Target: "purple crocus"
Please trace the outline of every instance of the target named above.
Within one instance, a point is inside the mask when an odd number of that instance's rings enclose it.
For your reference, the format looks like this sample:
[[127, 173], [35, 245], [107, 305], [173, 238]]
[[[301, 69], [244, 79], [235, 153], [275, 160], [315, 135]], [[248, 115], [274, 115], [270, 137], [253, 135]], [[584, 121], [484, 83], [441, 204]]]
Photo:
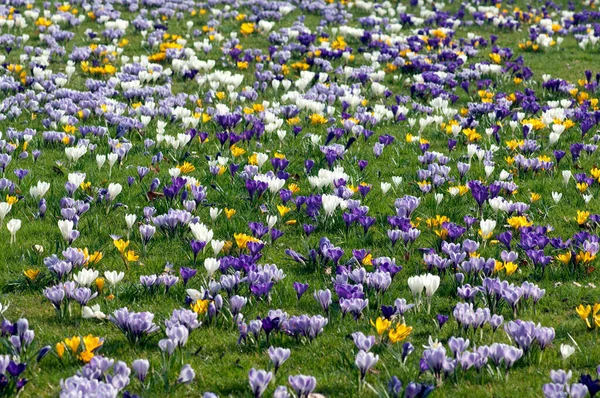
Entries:
[[302, 283], [298, 282], [294, 282], [293, 285], [294, 290], [296, 291], [297, 299], [297, 300], [301, 300], [300, 299], [307, 290], [309, 286], [309, 284]]

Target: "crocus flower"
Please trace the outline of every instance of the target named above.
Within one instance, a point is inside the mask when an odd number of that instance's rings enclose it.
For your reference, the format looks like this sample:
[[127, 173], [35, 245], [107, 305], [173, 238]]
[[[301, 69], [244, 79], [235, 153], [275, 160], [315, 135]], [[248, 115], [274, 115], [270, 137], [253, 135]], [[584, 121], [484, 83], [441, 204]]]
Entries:
[[274, 367], [274, 373], [276, 374], [281, 365], [288, 359], [291, 353], [291, 349], [280, 348], [276, 348], [271, 346], [268, 351], [269, 355]]
[[267, 372], [263, 370], [257, 370], [253, 368], [249, 373], [249, 383], [253, 394], [255, 398], [260, 398], [263, 394], [271, 380], [273, 376], [272, 372]]
[[360, 372], [360, 379], [363, 380], [367, 372], [376, 365], [379, 360], [379, 356], [371, 353], [360, 350], [357, 355], [355, 360], [355, 364], [358, 368]]
[[316, 378], [311, 376], [299, 375], [294, 376], [289, 376], [288, 379], [289, 384], [296, 394], [298, 398], [307, 398], [313, 392], [316, 387]]

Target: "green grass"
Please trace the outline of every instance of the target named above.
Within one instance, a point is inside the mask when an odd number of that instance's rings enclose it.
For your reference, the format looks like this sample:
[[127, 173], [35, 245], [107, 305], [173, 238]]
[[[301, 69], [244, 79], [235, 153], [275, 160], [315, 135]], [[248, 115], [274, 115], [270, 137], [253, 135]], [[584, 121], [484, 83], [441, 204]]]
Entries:
[[[19, 188], [23, 197], [7, 217], [24, 220], [15, 245], [8, 245], [9, 235], [5, 227], [1, 228], [0, 277], [4, 293], [1, 301], [11, 302], [5, 317], [11, 321], [25, 316], [36, 333], [36, 345], [54, 344], [74, 335], [94, 334], [105, 339], [101, 354], [131, 363], [135, 358], [148, 358], [158, 371], [161, 356], [156, 342], [165, 335], [163, 331], [142, 346], [132, 346], [111, 323], [82, 319], [76, 315], [67, 320], [58, 320], [48, 301], [43, 298], [41, 283], [29, 283], [22, 274], [27, 268], [45, 269], [43, 258], [65, 249], [56, 222], [61, 218], [58, 199], [63, 196], [67, 173], [81, 170], [96, 189], [117, 181], [125, 187], [117, 200], [127, 206], [107, 210], [105, 205], [93, 205], [80, 221], [81, 236], [74, 246], [103, 252], [104, 258], [95, 268], [100, 271], [125, 270], [109, 234], [126, 235], [124, 215], [131, 212], [141, 217], [143, 206], [154, 205], [160, 215], [169, 207], [163, 199], [149, 204], [139, 182], [127, 189], [126, 176], [136, 176], [136, 165], [150, 166], [151, 154], [144, 154], [142, 139], [155, 134], [156, 121], [152, 121], [146, 131], [128, 136], [134, 146], [123, 165], [113, 169], [110, 178], [107, 165], [98, 172], [92, 153], [73, 165], [62, 164], [60, 174], [52, 168], [58, 160], [66, 162], [63, 144], [48, 146], [40, 138], [42, 114], [34, 121], [26, 111], [17, 119], [0, 122], [0, 130], [31, 128], [39, 130], [29, 149], [42, 149], [39, 161], [13, 159], [5, 175], [12, 180], [15, 167], [31, 170]], [[391, 251], [386, 234], [388, 215], [393, 215], [393, 200], [406, 194], [421, 196], [416, 181], [418, 146], [405, 144], [405, 133], [416, 133], [405, 124], [377, 126], [375, 134], [393, 134], [397, 141], [377, 160], [371, 151], [375, 136], [368, 143], [356, 142], [341, 163], [355, 184], [363, 181], [374, 185], [364, 201], [378, 221], [365, 237], [355, 226], [347, 234], [340, 217], [318, 225], [317, 231], [306, 240], [301, 232], [303, 223], [311, 220], [293, 211], [285, 218], [298, 220], [298, 224], [280, 227], [286, 234], [273, 245], [266, 245], [261, 263], [275, 263], [286, 272], [286, 278], [273, 289], [271, 302], [252, 300], [243, 312], [247, 321], [266, 314], [269, 309], [283, 309], [291, 315], [322, 313], [311, 292], [332, 286], [325, 269], [299, 266], [283, 254], [287, 247], [305, 255], [324, 236], [345, 249], [347, 259], [353, 248], [367, 248], [376, 256], [394, 256], [403, 267], [381, 302], [390, 305], [398, 296], [411, 300], [406, 279], [422, 269], [421, 256], [416, 252], [403, 262], [400, 250]], [[375, 333], [368, 321], [380, 315], [373, 304], [358, 321], [342, 317], [335, 304], [324, 333], [310, 344], [277, 335], [268, 345], [263, 338], [259, 345], [237, 345], [238, 332], [231, 320], [222, 316], [217, 323], [202, 327], [190, 336], [184, 362], [192, 365], [198, 377], [190, 386], [170, 392], [170, 396], [188, 396], [207, 391], [233, 397], [250, 396], [246, 375], [252, 367], [266, 369], [270, 366], [267, 351], [270, 344], [293, 349], [290, 356], [265, 394], [269, 397], [277, 385], [286, 384], [288, 375], [309, 374], [317, 378], [317, 392], [330, 396], [358, 396], [357, 371], [353, 364], [355, 349], [349, 335], [358, 329], [366, 334]], [[522, 263], [517, 273], [506, 279], [516, 284], [529, 279], [547, 290], [535, 313], [530, 308], [518, 314], [520, 318], [556, 328], [556, 339], [539, 363], [536, 355], [520, 360], [506, 379], [472, 372], [447, 379], [432, 395], [436, 397], [472, 396], [479, 397], [539, 396], [551, 369], [569, 367], [575, 374], [594, 372], [600, 353], [596, 332], [588, 333], [573, 309], [580, 303], [595, 303], [597, 290], [584, 285], [598, 282], [597, 273], [575, 276], [552, 264], [542, 279], [539, 272]], [[189, 237], [168, 239], [158, 231], [139, 263], [131, 265], [115, 299], [109, 300], [105, 294], [91, 302], [108, 314], [121, 307], [154, 312], [161, 327], [174, 309], [185, 307], [185, 289], [179, 284], [166, 294], [146, 294], [139, 285], [139, 276], [161, 272], [168, 260], [176, 268], [192, 265]], [[436, 313], [450, 315], [456, 301], [455, 284], [448, 274], [433, 299], [431, 315], [410, 312], [405, 321], [415, 329], [409, 339], [417, 348], [403, 367], [393, 354], [401, 348], [374, 347], [381, 361], [366, 379], [375, 390], [363, 389], [363, 396], [379, 396], [390, 376], [396, 375], [406, 384], [410, 381], [433, 382], [431, 375], [419, 375], [419, 359], [430, 335], [443, 342], [460, 332], [453, 318], [439, 331], [433, 320]], [[551, 236], [569, 237], [579, 229], [574, 220], [576, 209], [598, 209], [598, 186], [589, 188], [595, 197], [586, 207], [573, 182], [565, 189], [559, 171], [568, 168], [577, 173], [570, 159], [564, 158], [559, 169], [538, 175], [527, 174], [514, 178], [520, 189], [512, 200], [528, 202], [530, 192], [540, 193], [542, 200], [533, 203], [529, 215], [536, 225], [553, 225]], [[256, 204], [248, 201], [240, 178], [210, 177], [204, 155], [215, 155], [220, 149], [213, 137], [206, 145], [193, 144], [188, 159], [197, 167], [193, 175], [208, 189], [209, 206], [235, 208], [238, 213], [228, 222], [222, 214], [212, 226], [217, 239], [232, 240], [235, 232], [249, 233], [247, 222], [266, 219]], [[538, 82], [544, 73], [573, 81], [584, 77], [582, 72], [598, 64], [599, 54], [580, 50], [574, 38], [567, 37], [560, 48], [534, 53], [520, 51], [515, 43], [527, 38], [526, 28], [512, 33], [485, 27], [457, 29], [456, 37], [464, 37], [471, 31], [486, 38], [497, 33], [499, 46], [512, 48], [533, 71]], [[30, 364], [24, 396], [58, 396], [60, 381], [74, 374], [82, 365], [76, 361], [59, 361], [53, 354], [38, 364]], [[440, 242], [423, 221], [440, 213], [457, 222], [476, 211], [471, 196], [450, 198], [445, 185], [439, 190], [446, 195], [438, 207], [430, 194], [425, 197], [416, 214], [423, 219], [418, 247], [435, 247]], [[304, 159], [316, 159], [315, 170], [326, 165], [318, 150], [309, 146], [306, 139], [292, 139], [290, 133], [282, 146], [275, 137], [265, 139], [261, 150], [280, 151], [291, 161], [288, 172], [299, 175], [303, 195], [310, 191], [303, 169]], [[29, 187], [39, 180], [51, 182], [46, 218], [35, 219], [37, 205], [29, 196]], [[164, 150], [165, 161], [143, 181], [158, 177], [164, 182], [168, 180], [168, 169], [183, 161]], [[67, 55], [72, 47], [85, 45], [84, 31], [100, 27], [88, 20], [72, 30], [77, 36], [66, 45]], [[150, 54], [130, 26], [125, 55]], [[424, 134], [435, 150], [446, 152], [446, 134], [430, 127]], [[172, 91], [203, 94], [205, 89], [173, 76]], [[398, 174], [407, 182], [384, 197], [378, 184]], [[573, 344], [570, 335], [581, 348], [565, 364], [559, 355], [560, 343]], [[267, 38], [255, 35], [241, 40], [244, 48], [268, 48]], [[396, 94], [409, 94], [402, 75], [396, 82], [389, 75], [384, 82]], [[496, 169], [489, 183], [503, 170], [511, 168], [503, 160], [509, 153], [503, 144], [497, 154]], [[85, 90], [86, 75], [78, 68], [67, 88]], [[292, 284], [295, 280], [311, 284], [308, 292], [297, 304]], [[578, 141], [576, 128], [564, 134], [558, 146], [567, 151], [569, 143]], [[496, 91], [513, 92], [516, 88], [511, 79], [499, 78]], [[469, 336], [472, 345], [491, 344], [492, 338], [487, 329], [483, 336]], [[578, 165], [587, 173], [597, 162], [596, 157], [584, 155]], [[499, 258], [501, 248], [490, 244], [480, 251], [482, 256]], [[185, 20], [168, 22], [169, 33], [185, 33]], [[467, 178], [484, 178], [483, 166], [475, 161]], [[461, 143], [449, 162], [456, 177], [455, 163], [467, 149]], [[140, 253], [142, 248], [136, 226], [131, 236], [131, 248]], [[55, 58], [49, 68], [56, 72], [64, 69], [67, 57]], [[290, 26], [301, 13], [294, 11], [275, 27]], [[203, 266], [188, 287], [200, 289], [204, 273]], [[209, 225], [208, 204], [197, 209], [199, 218]], [[225, 21], [221, 32], [238, 31], [239, 22]], [[108, 153], [106, 140], [93, 139], [99, 154]], [[304, 24], [314, 29], [321, 17], [309, 13]], [[488, 61], [489, 48], [483, 48], [471, 62]], [[253, 84], [253, 67], [244, 72], [244, 86]], [[557, 206], [552, 202], [551, 191], [563, 191], [563, 199]], [[265, 198], [271, 214], [275, 214], [279, 199]], [[158, 384], [143, 396], [167, 395]], [[15, 48], [7, 57], [7, 62], [17, 62], [22, 51]], [[355, 160], [368, 159], [369, 167], [361, 174]], [[102, 118], [92, 117], [81, 125], [104, 125]], [[198, 29], [208, 21], [207, 15], [193, 17]], [[498, 331], [492, 341], [509, 343], [504, 332]], [[259, 100], [273, 100], [278, 94], [269, 89]], [[307, 126], [303, 132], [325, 133], [325, 128]], [[221, 55], [218, 44], [206, 58], [218, 59]], [[182, 131], [176, 123], [168, 124], [167, 134]], [[141, 394], [138, 382], [132, 380], [129, 391]], [[32, 33], [29, 45], [43, 46], [38, 37]], [[456, 108], [475, 100], [462, 95]], [[42, 245], [45, 253], [36, 255], [32, 245]], [[249, 153], [258, 150], [254, 142], [244, 147]], [[494, 217], [489, 206], [485, 210], [485, 218]], [[551, 156], [551, 150], [544, 145], [541, 153]], [[364, 62], [358, 53], [353, 67]], [[359, 47], [359, 41], [347, 40], [350, 46]], [[503, 313], [507, 321], [513, 316], [505, 309]], [[213, 124], [208, 126], [210, 133], [217, 131]], [[531, 83], [538, 93], [541, 85]], [[84, 197], [79, 189], [75, 198]], [[132, 17], [126, 11], [121, 18]], [[0, 93], [2, 100], [10, 94]]]

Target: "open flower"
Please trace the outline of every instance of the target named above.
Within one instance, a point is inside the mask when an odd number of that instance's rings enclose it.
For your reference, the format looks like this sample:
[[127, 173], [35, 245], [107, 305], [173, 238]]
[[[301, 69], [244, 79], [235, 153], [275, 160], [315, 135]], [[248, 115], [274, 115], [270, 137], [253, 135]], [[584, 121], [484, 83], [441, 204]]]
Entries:
[[391, 327], [392, 323], [387, 319], [381, 318], [383, 317], [377, 317], [375, 324], [372, 319], [370, 321], [371, 325], [375, 327], [378, 335], [381, 336]]
[[398, 323], [396, 327], [389, 330], [388, 335], [390, 342], [394, 343], [400, 342], [404, 340], [409, 336], [412, 331], [412, 327], [406, 325], [402, 323]]

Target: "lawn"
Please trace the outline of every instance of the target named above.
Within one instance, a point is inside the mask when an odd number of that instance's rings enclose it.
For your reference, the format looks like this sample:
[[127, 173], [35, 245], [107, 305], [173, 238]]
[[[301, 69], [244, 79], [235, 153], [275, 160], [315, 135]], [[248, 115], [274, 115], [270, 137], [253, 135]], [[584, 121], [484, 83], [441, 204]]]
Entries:
[[[600, 362], [597, 266], [600, 176], [597, 148], [599, 50], [595, 42], [595, 5], [558, 1], [544, 5], [539, 2], [435, 2], [259, 1], [122, 1], [57, 3], [13, 0], [0, 7], [0, 132], [0, 215], [1, 221], [0, 279], [3, 322], [0, 375], [0, 396], [163, 396], [232, 396], [425, 397], [594, 396], [600, 388], [596, 369]], [[136, 334], [137, 319], [125, 333], [115, 312], [121, 309], [152, 314], [154, 324]], [[270, 346], [290, 349], [289, 359], [276, 368]], [[317, 300], [318, 291], [332, 294], [327, 309]], [[200, 323], [193, 326], [171, 315], [178, 311]], [[423, 294], [414, 284], [416, 275], [428, 279]], [[99, 372], [106, 358], [125, 363]], [[573, 372], [570, 381], [549, 373], [561, 369]], [[139, 372], [141, 358], [150, 361], [147, 377]], [[472, 314], [462, 314], [466, 301], [474, 304]], [[35, 337], [22, 334], [24, 318]], [[405, 311], [398, 298], [417, 305]], [[470, 342], [454, 354], [461, 338]]]

